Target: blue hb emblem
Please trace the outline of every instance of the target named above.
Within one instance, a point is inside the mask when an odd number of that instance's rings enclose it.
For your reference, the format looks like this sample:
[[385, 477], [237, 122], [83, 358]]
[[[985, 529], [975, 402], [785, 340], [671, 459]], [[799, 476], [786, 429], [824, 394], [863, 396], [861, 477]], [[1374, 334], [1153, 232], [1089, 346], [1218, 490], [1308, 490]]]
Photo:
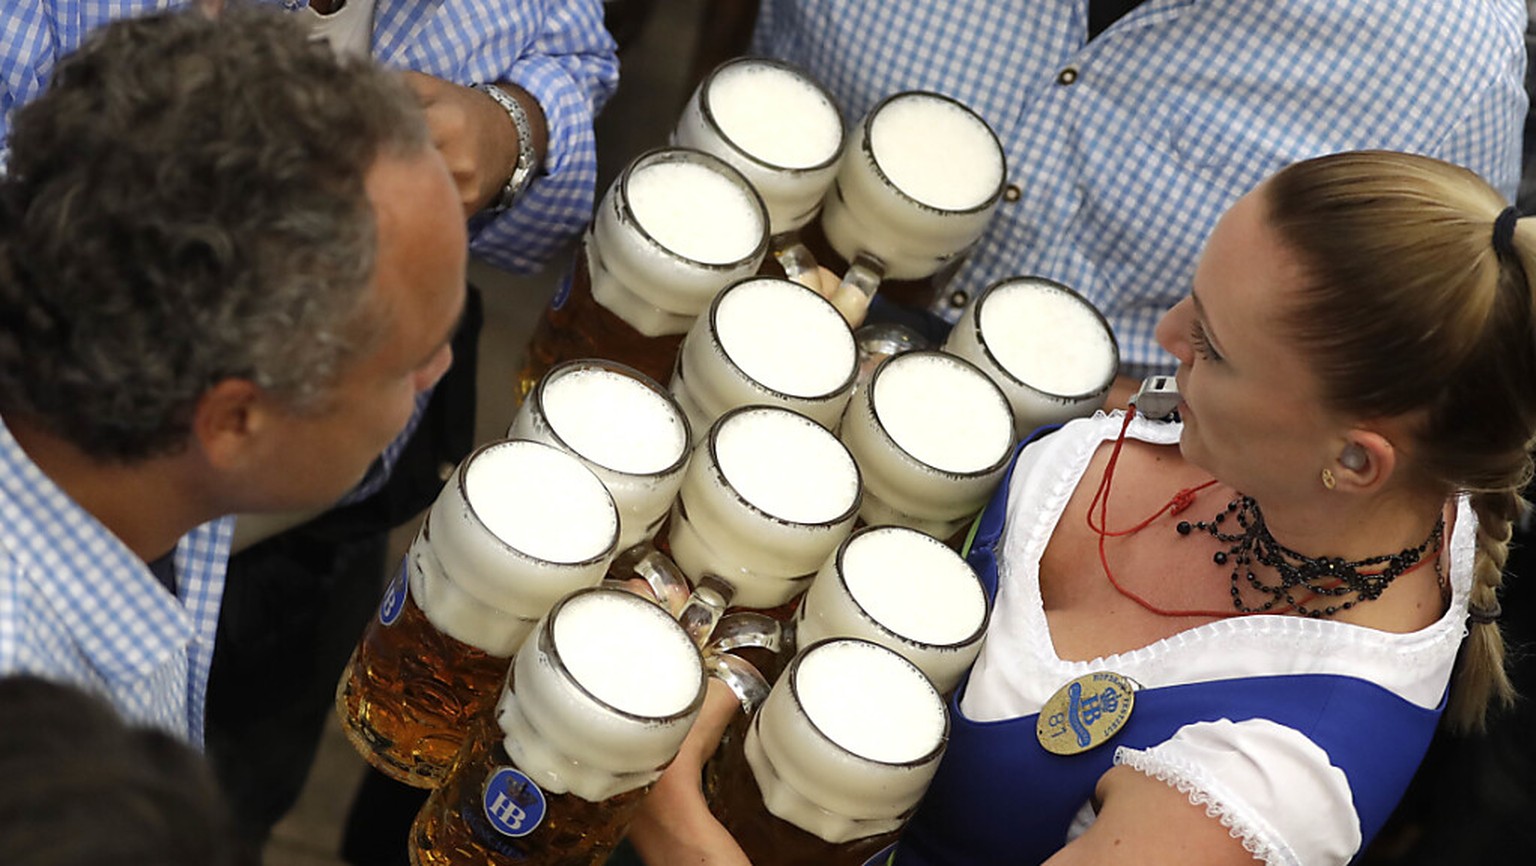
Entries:
[[542, 821], [546, 810], [545, 798], [540, 788], [521, 772], [511, 767], [499, 767], [492, 773], [485, 785], [483, 796], [483, 804], [486, 817], [498, 832], [511, 837], [523, 837], [534, 831]]
[[386, 590], [379, 611], [379, 620], [386, 627], [392, 625], [399, 617], [404, 608], [408, 593], [408, 581], [407, 577], [408, 557], [402, 564], [399, 571]]

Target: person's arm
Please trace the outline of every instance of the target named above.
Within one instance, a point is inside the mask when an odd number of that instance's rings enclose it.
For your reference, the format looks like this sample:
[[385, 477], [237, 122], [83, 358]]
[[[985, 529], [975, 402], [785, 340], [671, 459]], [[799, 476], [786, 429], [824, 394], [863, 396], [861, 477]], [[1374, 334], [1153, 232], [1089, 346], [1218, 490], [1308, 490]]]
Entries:
[[651, 866], [750, 866], [750, 862], [735, 841], [709, 810], [700, 786], [704, 763], [715, 750], [726, 727], [742, 707], [734, 695], [718, 678], [710, 677], [704, 706], [676, 758], [645, 798], [628, 832], [627, 838], [644, 861]]
[[1097, 817], [1086, 832], [1046, 861], [1046, 866], [1087, 866], [1091, 864], [1134, 863], [1144, 866], [1241, 866], [1255, 862], [1253, 857], [1219, 820], [1207, 814], [1205, 806], [1192, 804], [1188, 795], [1170, 785], [1124, 765], [1110, 769], [1100, 780], [1095, 794], [1102, 804]]
[[[460, 180], [468, 208], [476, 210], [470, 222], [472, 252], [498, 266], [518, 273], [537, 270], [585, 226], [593, 210], [597, 169], [593, 119], [617, 85], [616, 47], [602, 24], [602, 4], [596, 0], [448, 0], [432, 8], [405, 0], [379, 0], [374, 27], [374, 54], [385, 64], [421, 74], [411, 82], [425, 101], [434, 136]], [[502, 212], [478, 207], [495, 200], [516, 162], [518, 140], [509, 114], [485, 94], [473, 89], [474, 84], [496, 84], [524, 106], [534, 127], [536, 167], [533, 179], [511, 207]]]

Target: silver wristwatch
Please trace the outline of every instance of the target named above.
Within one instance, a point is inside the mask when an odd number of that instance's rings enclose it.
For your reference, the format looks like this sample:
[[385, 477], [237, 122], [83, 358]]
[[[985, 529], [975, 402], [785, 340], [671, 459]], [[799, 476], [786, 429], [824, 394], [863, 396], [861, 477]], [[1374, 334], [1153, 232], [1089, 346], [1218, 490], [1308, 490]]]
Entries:
[[536, 167], [533, 140], [532, 125], [526, 109], [515, 99], [497, 85], [489, 83], [481, 83], [473, 86], [498, 103], [507, 113], [516, 130], [518, 139], [518, 155], [508, 180], [502, 189], [498, 198], [491, 203], [492, 210], [506, 210], [531, 182]]

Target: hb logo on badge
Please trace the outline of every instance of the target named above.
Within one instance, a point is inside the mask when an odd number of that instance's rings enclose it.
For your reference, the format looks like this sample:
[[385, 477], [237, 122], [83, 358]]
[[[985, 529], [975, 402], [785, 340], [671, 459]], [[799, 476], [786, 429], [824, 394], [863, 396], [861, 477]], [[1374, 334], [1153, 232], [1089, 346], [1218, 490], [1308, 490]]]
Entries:
[[496, 830], [506, 836], [515, 837], [526, 836], [537, 828], [545, 814], [546, 806], [542, 790], [527, 777], [511, 767], [503, 767], [496, 770], [486, 783], [483, 801], [486, 817]]
[[1037, 739], [1047, 751], [1061, 755], [1077, 754], [1107, 742], [1122, 728], [1130, 715], [1134, 704], [1134, 686], [1127, 678], [1111, 672], [1097, 672], [1076, 678], [1065, 685], [1048, 700], [1038, 716]]

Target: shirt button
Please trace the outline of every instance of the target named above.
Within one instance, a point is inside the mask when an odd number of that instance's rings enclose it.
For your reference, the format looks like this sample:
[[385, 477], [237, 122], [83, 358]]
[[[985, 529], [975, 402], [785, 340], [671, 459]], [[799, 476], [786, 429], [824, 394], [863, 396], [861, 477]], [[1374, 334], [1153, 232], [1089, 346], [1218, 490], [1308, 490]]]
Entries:
[[969, 299], [968, 293], [961, 291], [955, 291], [950, 295], [949, 302], [952, 307], [960, 308], [965, 306]]
[[1012, 203], [1019, 201], [1022, 196], [1022, 189], [1016, 184], [1008, 184], [1003, 191], [1003, 198], [1005, 202]]
[[1056, 80], [1059, 85], [1072, 85], [1078, 78], [1078, 71], [1073, 67], [1068, 67], [1060, 71]]

